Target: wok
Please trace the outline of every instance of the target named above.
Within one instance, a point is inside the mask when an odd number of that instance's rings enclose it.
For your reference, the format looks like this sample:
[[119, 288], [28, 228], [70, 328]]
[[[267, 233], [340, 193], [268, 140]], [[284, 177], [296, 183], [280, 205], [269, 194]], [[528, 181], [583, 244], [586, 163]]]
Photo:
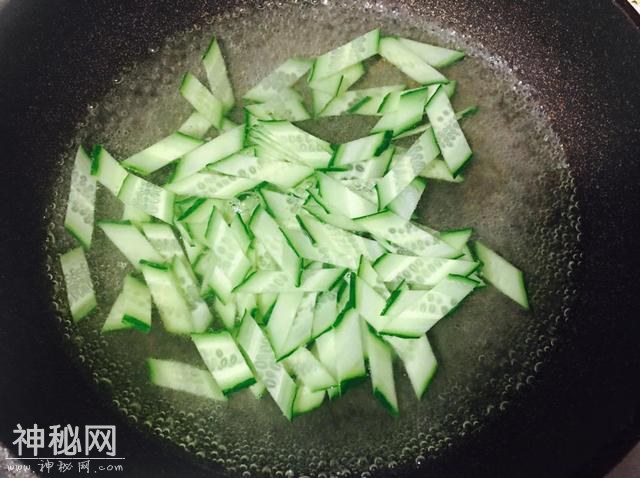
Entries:
[[[499, 1], [260, 2], [151, 0], [138, 2], [9, 0], [0, 4], [0, 127], [2, 170], [0, 185], [0, 441], [15, 453], [15, 425], [116, 424], [118, 455], [125, 458], [123, 477], [261, 475], [490, 477], [601, 476], [638, 440], [640, 329], [637, 310], [640, 128], [640, 32], [622, 8], [613, 2]], [[469, 59], [451, 69], [451, 77], [461, 79], [458, 102], [477, 103], [481, 111], [464, 125], [477, 154], [462, 186], [432, 185], [420, 213], [429, 223], [441, 228], [468, 225], [526, 271], [531, 288], [533, 313], [524, 313], [493, 291], [468, 302], [459, 313], [429, 333], [441, 366], [423, 401], [407, 400], [406, 385], [400, 378], [401, 419], [390, 418], [371, 401], [366, 385], [290, 425], [272, 418], [273, 406], [267, 401], [231, 406], [227, 414], [209, 415], [205, 405], [155, 391], [100, 368], [140, 370], [135, 354], [151, 352], [153, 344], [137, 337], [101, 338], [91, 335], [92, 319], [71, 327], [61, 301], [56, 253], [73, 244], [56, 225], [64, 206], [64, 185], [77, 144], [113, 140], [120, 155], [171, 128], [170, 120], [184, 113], [172, 81], [197, 64], [197, 53], [214, 31], [229, 54], [231, 77], [239, 92], [287, 56], [320, 53], [380, 24], [385, 31], [465, 48]], [[339, 141], [352, 138], [352, 125], [335, 123], [316, 126]], [[86, 355], [87, 343], [110, 350], [114, 341], [118, 354]], [[145, 107], [157, 112], [152, 121], [139, 115]], [[104, 281], [98, 294], [112, 294]]]

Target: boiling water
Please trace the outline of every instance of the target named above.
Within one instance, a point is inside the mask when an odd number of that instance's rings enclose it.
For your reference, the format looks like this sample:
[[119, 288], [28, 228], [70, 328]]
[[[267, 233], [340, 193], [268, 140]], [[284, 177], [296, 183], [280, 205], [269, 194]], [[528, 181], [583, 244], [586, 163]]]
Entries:
[[[505, 63], [458, 34], [397, 10], [351, 6], [349, 10], [329, 5], [265, 6], [263, 10], [232, 10], [219, 17], [210, 17], [149, 51], [148, 58], [116, 78], [112, 89], [99, 104], [90, 105], [52, 191], [47, 247], [54, 276], [52, 292], [65, 337], [75, 358], [87, 368], [106, 400], [111, 400], [131, 421], [149, 433], [166, 439], [206, 462], [215, 462], [237, 475], [326, 476], [342, 472], [367, 476], [434, 459], [462, 435], [478, 431], [486, 417], [498, 412], [536, 383], [534, 378], [554, 345], [557, 324], [566, 318], [572, 292], [571, 274], [578, 261], [579, 220], [571, 176], [558, 141], [526, 86], [521, 85]], [[461, 184], [429, 182], [418, 212], [423, 222], [438, 229], [472, 226], [479, 237], [525, 271], [534, 312], [525, 312], [490, 287], [474, 294], [456, 314], [440, 323], [428, 334], [441, 365], [423, 400], [417, 401], [399, 364], [396, 371], [401, 417], [392, 419], [373, 397], [367, 381], [344, 396], [289, 424], [268, 397], [258, 401], [246, 390], [235, 394], [225, 405], [147, 385], [145, 360], [149, 356], [200, 363], [189, 340], [165, 334], [157, 317], [150, 335], [127, 331], [103, 335], [98, 332], [119, 290], [122, 278], [132, 268], [97, 229], [89, 256], [99, 307], [89, 318], [74, 326], [68, 318], [57, 256], [74, 245], [62, 226], [73, 154], [77, 145], [105, 144], [115, 157], [124, 158], [167, 135], [188, 116], [190, 108], [177, 92], [181, 77], [187, 70], [202, 75], [199, 59], [214, 31], [221, 41], [237, 97], [288, 57], [314, 56], [379, 25], [386, 32], [462, 48], [469, 53], [465, 61], [444, 71], [460, 84], [453, 104], [457, 110], [477, 103], [481, 111], [462, 125], [476, 154]], [[362, 136], [373, 123], [368, 118], [354, 117], [305, 122], [302, 126], [335, 144]], [[399, 73], [380, 62], [371, 62], [368, 75], [355, 88], [407, 81]], [[97, 218], [120, 218], [121, 205], [102, 188], [98, 195]]]

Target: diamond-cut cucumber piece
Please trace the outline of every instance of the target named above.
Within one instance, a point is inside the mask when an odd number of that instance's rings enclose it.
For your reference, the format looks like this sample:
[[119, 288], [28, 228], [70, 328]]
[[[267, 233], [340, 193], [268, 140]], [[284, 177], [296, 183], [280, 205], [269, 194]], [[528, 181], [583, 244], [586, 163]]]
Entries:
[[224, 393], [227, 394], [253, 384], [255, 380], [252, 372], [246, 363], [244, 358], [232, 336], [226, 331], [219, 331], [214, 333], [198, 334], [191, 335], [191, 338], [197, 349], [203, 361], [219, 386]]
[[434, 235], [418, 227], [412, 223], [390, 211], [383, 211], [376, 214], [355, 219], [354, 220], [375, 236], [387, 240], [416, 255], [427, 257], [447, 257], [456, 251], [453, 248]]
[[91, 175], [91, 159], [83, 148], [79, 147], [76, 154], [71, 176], [71, 182], [64, 224], [65, 228], [76, 238], [86, 250], [90, 247], [93, 233], [96, 189], [96, 178]]
[[481, 275], [484, 278], [501, 292], [526, 309], [529, 309], [529, 303], [523, 275], [522, 271], [511, 264], [495, 252], [477, 240], [473, 245], [476, 256], [482, 264]]
[[209, 371], [200, 369], [187, 364], [175, 361], [149, 358], [147, 362], [150, 380], [152, 384], [218, 401], [226, 401], [226, 398], [211, 375]]
[[380, 41], [380, 55], [395, 66], [409, 77], [418, 83], [425, 85], [445, 83], [449, 80], [443, 75], [417, 55], [397, 38], [391, 37], [383, 37]]
[[174, 274], [172, 270], [169, 266], [147, 262], [143, 261], [140, 266], [142, 272], [165, 329], [170, 333], [181, 334], [189, 334], [193, 332], [193, 328], [190, 309], [186, 301], [181, 292]]
[[385, 336], [385, 340], [391, 345], [396, 353], [402, 361], [415, 393], [418, 399], [422, 397], [428, 386], [437, 368], [437, 360], [428, 341], [424, 335], [417, 339], [410, 339]]
[[192, 137], [180, 132], [176, 132], [143, 150], [131, 156], [122, 162], [122, 166], [136, 173], [143, 175], [147, 175], [162, 168], [184, 155], [200, 146], [204, 142], [200, 139]]
[[379, 337], [368, 328], [364, 337], [366, 345], [370, 375], [374, 394], [393, 415], [398, 415], [399, 411], [393, 371], [393, 358], [391, 348]]
[[112, 222], [102, 221], [97, 223], [109, 239], [131, 263], [135, 268], [139, 269], [141, 260], [158, 263], [163, 262], [163, 258], [153, 247], [143, 234], [139, 230], [136, 226], [128, 222]]
[[245, 314], [239, 329], [237, 337], [237, 342], [243, 350], [250, 363], [258, 380], [265, 385], [269, 393], [286, 418], [291, 419], [293, 414], [293, 405], [297, 388], [296, 383], [287, 373], [283, 365], [277, 362], [269, 341], [259, 326], [250, 315]]
[[174, 203], [175, 199], [173, 193], [163, 188], [130, 173], [123, 181], [117, 195], [122, 202], [165, 222], [168, 223], [173, 223]]
[[471, 158], [473, 154], [464, 134], [461, 129], [449, 99], [445, 91], [441, 87], [429, 101], [425, 109], [427, 115], [432, 126], [433, 130], [444, 160], [454, 177], [457, 175], [460, 170]]
[[178, 162], [171, 182], [176, 182], [200, 171], [210, 164], [214, 163], [239, 151], [244, 148], [245, 126], [243, 125], [231, 129], [223, 133], [212, 140], [204, 144], [185, 155]]
[[72, 318], [76, 322], [87, 316], [90, 312], [94, 310], [97, 304], [88, 264], [82, 247], [77, 247], [60, 256], [60, 260], [67, 293], [68, 302]]
[[219, 45], [216, 38], [213, 37], [207, 51], [204, 55], [202, 61], [207, 77], [209, 85], [213, 94], [222, 104], [224, 113], [233, 108], [235, 101], [232, 86], [228, 76], [226, 65]]
[[121, 291], [113, 305], [102, 328], [102, 332], [131, 328], [135, 328], [146, 333], [151, 329], [151, 296], [148, 287], [142, 282], [128, 274], [123, 281], [123, 286]]
[[380, 40], [380, 33], [379, 29], [375, 29], [341, 46], [318, 57], [313, 66], [310, 79], [311, 82], [325, 78], [377, 54]]
[[428, 64], [436, 68], [441, 68], [452, 64], [460, 60], [466, 55], [461, 51], [449, 49], [428, 44], [405, 38], [399, 38], [398, 41], [404, 46], [410, 50]]

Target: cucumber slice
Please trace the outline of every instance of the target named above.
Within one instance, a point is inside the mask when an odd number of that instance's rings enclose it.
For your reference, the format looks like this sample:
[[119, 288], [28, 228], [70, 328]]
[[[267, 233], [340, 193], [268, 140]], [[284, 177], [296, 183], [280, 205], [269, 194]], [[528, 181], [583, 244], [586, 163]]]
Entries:
[[302, 121], [312, 118], [307, 110], [301, 97], [295, 92], [291, 90], [283, 90], [287, 92], [277, 99], [273, 99], [267, 102], [248, 105], [244, 107], [251, 115], [260, 120], [273, 120]]
[[411, 183], [404, 188], [387, 206], [389, 210], [395, 213], [399, 216], [409, 221], [413, 216], [424, 191], [426, 187], [426, 181], [421, 178], [415, 178]]
[[255, 379], [243, 356], [231, 335], [226, 331], [218, 331], [214, 333], [198, 334], [191, 335], [191, 338], [205, 364], [223, 393], [227, 394], [249, 386], [255, 383]]
[[295, 377], [306, 387], [312, 392], [322, 391], [337, 386], [337, 381], [314, 355], [307, 348], [299, 348], [283, 360], [283, 364], [290, 374]]
[[224, 133], [229, 131], [239, 126], [238, 125], [238, 124], [226, 117], [222, 119], [222, 124], [220, 128], [220, 133]]
[[175, 214], [179, 221], [181, 215], [182, 215], [191, 208], [198, 203], [205, 201], [201, 199], [189, 196], [181, 197], [176, 198], [175, 203]]
[[326, 173], [335, 179], [342, 180], [357, 179], [365, 181], [382, 177], [388, 169], [394, 150], [392, 147], [383, 152], [380, 156], [356, 162], [342, 167], [341, 171], [333, 171]]
[[313, 62], [310, 60], [302, 58], [291, 58], [279, 66], [244, 95], [245, 100], [260, 102], [266, 102], [280, 96], [283, 90], [286, 90], [292, 86], [309, 71]]
[[[279, 271], [279, 267], [277, 263], [274, 259], [272, 255], [268, 251], [264, 243], [257, 241], [253, 242], [253, 247], [251, 251], [253, 254], [253, 262], [254, 268], [264, 271]], [[284, 273], [287, 277], [291, 277], [288, 274]]]
[[181, 242], [186, 254], [189, 261], [192, 265], [196, 264], [203, 253], [204, 246], [201, 244], [196, 242], [192, 237], [189, 230], [188, 224], [183, 224], [179, 222], [176, 222], [175, 225], [179, 233]]
[[[254, 385], [250, 386], [249, 389], [256, 399], [261, 399], [264, 395], [266, 393], [266, 389], [265, 385], [261, 382], [257, 381]], [[295, 414], [295, 410], [294, 408], [294, 412]], [[295, 402], [294, 405], [295, 407]]]
[[150, 380], [152, 384], [163, 387], [218, 401], [226, 401], [226, 398], [209, 372], [192, 366], [187, 364], [174, 361], [149, 358], [147, 362]]
[[302, 292], [290, 292], [288, 293], [281, 293], [278, 297], [275, 304], [266, 326], [265, 331], [277, 360], [281, 359], [287, 351], [285, 348], [288, 334], [291, 329], [297, 314], [298, 309], [303, 301], [304, 295]]
[[320, 80], [310, 82], [309, 86], [312, 90], [312, 97], [313, 109], [315, 116], [319, 115], [326, 106], [332, 99], [346, 91], [363, 76], [366, 70], [363, 63], [357, 63], [339, 72]]
[[81, 246], [67, 252], [60, 256], [61, 267], [66, 287], [68, 302], [72, 318], [76, 323], [94, 310], [97, 304], [89, 269], [84, 251]]
[[384, 114], [372, 129], [372, 133], [389, 130], [393, 131], [394, 137], [412, 128], [421, 121], [424, 111], [425, 105], [431, 93], [429, 86], [424, 86], [416, 89], [404, 91], [400, 95], [397, 106], [394, 110]]
[[440, 89], [433, 96], [426, 106], [425, 111], [433, 128], [434, 133], [442, 154], [443, 158], [454, 177], [472, 156], [472, 152], [455, 116], [451, 103], [444, 90]]
[[[465, 260], [471, 261], [475, 261], [477, 259], [473, 255], [469, 246], [466, 243], [461, 249], [461, 258]], [[480, 278], [478, 270], [477, 270], [467, 276], [468, 278], [477, 282], [476, 289], [486, 287], [485, 281], [481, 278]]]
[[161, 187], [129, 173], [122, 183], [117, 196], [122, 202], [150, 215], [167, 223], [172, 223], [174, 215], [174, 203], [175, 199], [174, 194]]
[[427, 164], [423, 170], [418, 174], [425, 178], [445, 181], [457, 183], [463, 182], [464, 179], [462, 175], [458, 175], [454, 177], [448, 168], [444, 160], [439, 159], [435, 159]]
[[91, 175], [91, 160], [85, 150], [80, 146], [77, 151], [71, 176], [71, 183], [68, 197], [66, 213], [64, 223], [65, 228], [76, 238], [85, 249], [90, 248], [93, 232], [96, 189], [96, 178]]
[[102, 328], [102, 333], [124, 329], [135, 328], [146, 333], [151, 329], [151, 296], [148, 287], [143, 283], [129, 274], [123, 279], [123, 286], [106, 319]]
[[378, 293], [367, 281], [360, 277], [356, 277], [354, 282], [355, 292], [355, 302], [354, 306], [360, 315], [365, 319], [367, 323], [377, 331], [383, 330], [386, 321], [382, 315], [381, 315], [386, 305], [386, 298]]
[[261, 157], [300, 163], [313, 168], [326, 168], [329, 164], [333, 155], [333, 149], [329, 143], [314, 136], [286, 121], [257, 121], [248, 131], [247, 139], [250, 144], [257, 146], [257, 155]]
[[178, 240], [175, 235], [172, 228], [168, 224], [156, 223], [143, 223], [141, 227], [144, 234], [155, 251], [159, 253], [163, 260], [168, 262], [172, 261], [174, 257], [178, 257], [184, 259], [185, 255]]
[[378, 209], [377, 203], [372, 202], [348, 188], [341, 182], [321, 173], [317, 172], [318, 183], [320, 194], [325, 204], [328, 208], [330, 212], [338, 212], [349, 218], [355, 218], [375, 213]]
[[[212, 255], [213, 267], [209, 275], [203, 279], [203, 283], [209, 285], [218, 295], [223, 301], [227, 302], [227, 298], [233, 288], [240, 284], [250, 269], [251, 264], [236, 241], [233, 234], [228, 226], [219, 211], [215, 210], [212, 215], [211, 221], [207, 233], [207, 239]], [[223, 287], [221, 283], [221, 274], [227, 279], [223, 283], [228, 283], [228, 287]]]
[[182, 124], [178, 129], [179, 132], [192, 137], [201, 139], [205, 138], [212, 125], [206, 117], [195, 110]]
[[237, 315], [241, 317], [246, 313], [253, 314], [257, 311], [257, 294], [239, 294], [235, 295], [237, 311]]
[[152, 217], [148, 214], [130, 205], [124, 204], [123, 211], [121, 218], [122, 221], [127, 221], [131, 222], [135, 224], [139, 227], [142, 223], [148, 223], [152, 221]]
[[355, 219], [356, 222], [365, 228], [373, 235], [387, 240], [416, 255], [423, 257], [448, 257], [456, 251], [453, 248], [437, 237], [390, 211], [383, 211], [376, 214]]
[[256, 295], [257, 299], [256, 300], [259, 313], [262, 319], [262, 323], [266, 323], [271, 313], [279, 294], [277, 293], [261, 293]]
[[117, 196], [123, 182], [128, 175], [126, 169], [122, 167], [120, 162], [116, 161], [102, 146], [98, 145], [93, 148], [92, 154], [91, 175], [96, 177], [97, 181], [109, 190], [113, 194]]
[[[327, 370], [329, 374], [337, 380], [338, 375], [337, 360], [337, 352], [335, 340], [336, 334], [335, 329], [331, 329], [316, 338], [313, 348], [313, 352], [323, 366]], [[340, 383], [338, 380], [338, 385], [330, 388], [327, 391], [330, 398], [334, 398], [340, 394]]]
[[403, 291], [386, 311], [385, 324], [380, 333], [402, 337], [417, 338], [424, 334], [440, 320], [460, 304], [474, 289], [477, 284], [473, 280], [460, 276], [450, 275], [432, 289], [421, 294], [414, 294], [420, 291]]
[[309, 80], [311, 82], [325, 78], [377, 54], [380, 40], [380, 33], [379, 29], [375, 29], [339, 47], [316, 58]]
[[[473, 228], [466, 228], [462, 229], [439, 232], [439, 237], [457, 251], [459, 252], [466, 244], [469, 240], [473, 232]], [[474, 259], [467, 259], [472, 261]], [[459, 274], [462, 275], [467, 275], [465, 274]]]
[[338, 314], [337, 305], [337, 293], [334, 289], [326, 292], [319, 293], [317, 297], [313, 315], [312, 338], [316, 338], [325, 332], [335, 323]]
[[[376, 242], [338, 228], [322, 222], [309, 214], [302, 213], [298, 216], [304, 225], [306, 230], [312, 235], [318, 246], [319, 250], [324, 253], [323, 262], [334, 264], [341, 264], [353, 270], [357, 268], [359, 257], [363, 255], [370, 260], [374, 260], [381, 255], [384, 251], [380, 245]], [[356, 222], [361, 223], [361, 217]]]
[[[398, 135], [394, 139], [398, 140], [407, 137], [416, 135], [421, 134], [428, 130], [432, 128], [431, 124], [427, 122], [421, 125], [417, 126]], [[478, 111], [478, 107], [474, 106], [463, 109], [455, 114], [455, 118], [459, 121], [473, 115]], [[439, 86], [444, 89], [448, 96], [451, 89], [447, 88], [452, 82]]]
[[397, 38], [401, 45], [405, 47], [416, 55], [422, 60], [435, 68], [442, 68], [450, 65], [464, 58], [465, 54], [461, 51], [449, 49], [428, 44], [405, 38]]
[[224, 326], [228, 330], [232, 330], [236, 327], [237, 308], [236, 304], [232, 302], [225, 303], [216, 297], [214, 300], [213, 306], [215, 311], [221, 320]]
[[231, 129], [187, 154], [178, 161], [172, 182], [176, 182], [192, 175], [200, 171], [206, 166], [222, 159], [241, 150], [244, 144], [245, 130], [245, 126], [243, 125]]
[[346, 91], [359, 79], [363, 76], [366, 71], [364, 64], [360, 62], [348, 67], [343, 70], [322, 79], [313, 79], [307, 83], [314, 92], [318, 91], [329, 94], [332, 98]]
[[314, 315], [314, 309], [317, 296], [317, 293], [306, 293], [298, 307], [294, 320], [286, 336], [286, 339], [280, 353], [276, 353], [278, 359], [288, 356], [297, 349], [305, 345], [311, 338]]
[[304, 202], [305, 201], [291, 194], [284, 194], [263, 188], [260, 191], [266, 208], [275, 219], [280, 227], [290, 229], [300, 229], [300, 226], [295, 217]]
[[332, 164], [335, 166], [344, 166], [375, 157], [381, 155], [389, 146], [391, 142], [391, 132], [387, 131], [382, 131], [347, 143], [341, 144], [336, 151]]
[[297, 393], [293, 405], [293, 417], [295, 417], [314, 410], [318, 408], [322, 405], [326, 394], [325, 391], [319, 391], [315, 392], [303, 385], [298, 387]]
[[195, 138], [179, 132], [176, 132], [163, 139], [142, 151], [131, 156], [122, 162], [122, 166], [129, 170], [142, 175], [147, 175], [160, 169], [174, 161], [180, 157], [195, 149], [203, 143], [202, 139]]
[[247, 225], [244, 222], [240, 214], [236, 213], [233, 217], [231, 222], [229, 226], [235, 240], [240, 247], [245, 256], [251, 245], [253, 236]]
[[465, 260], [461, 260], [407, 256], [389, 253], [380, 258], [375, 265], [375, 269], [381, 280], [385, 282], [391, 282], [403, 280], [410, 284], [425, 287], [434, 287], [443, 280], [450, 274], [466, 276], [478, 268], [478, 263]]
[[194, 331], [189, 307], [179, 288], [178, 282], [170, 266], [141, 261], [140, 268], [164, 326], [168, 332], [178, 334], [189, 334]]
[[409, 339], [385, 336], [384, 340], [388, 342], [402, 361], [415, 393], [418, 399], [422, 398], [437, 368], [437, 360], [428, 341], [424, 335], [417, 339]]
[[224, 175], [213, 172], [199, 172], [182, 179], [168, 184], [164, 188], [176, 194], [205, 198], [230, 199], [253, 188], [259, 184], [259, 180]]
[[[348, 231], [354, 231], [365, 232], [364, 229], [351, 219], [341, 214], [329, 212], [329, 208], [325, 205], [325, 201], [317, 196], [315, 196], [305, 204], [304, 209], [321, 222], [329, 224], [338, 228]], [[315, 241], [312, 235], [309, 236]]]
[[477, 258], [482, 264], [481, 277], [485, 279], [503, 294], [510, 298], [524, 308], [528, 310], [530, 308], [524, 278], [522, 271], [511, 264], [495, 252], [479, 241], [473, 242], [473, 248]]
[[410, 149], [397, 160], [393, 162], [390, 170], [383, 178], [379, 180], [377, 186], [379, 197], [380, 207], [384, 207], [391, 203], [397, 196], [401, 194], [430, 162], [437, 158], [440, 152], [435, 139], [434, 133], [430, 130], [420, 136]]
[[135, 267], [139, 270], [139, 264], [141, 260], [145, 260], [153, 262], [162, 262], [163, 258], [147, 239], [141, 232], [142, 227], [147, 226], [152, 227], [150, 223], [135, 225], [129, 221], [99, 221], [98, 224], [108, 238], [129, 261]]
[[359, 316], [355, 310], [351, 309], [345, 313], [343, 318], [335, 327], [336, 377], [340, 384], [342, 390], [347, 383], [362, 377], [366, 376], [366, 372], [364, 360], [363, 345], [361, 334]]
[[300, 284], [296, 286], [296, 277], [292, 277], [289, 273], [281, 271], [268, 271], [260, 270], [250, 275], [239, 285], [235, 288], [234, 292], [243, 293], [254, 293], [259, 294], [272, 292], [277, 293], [300, 292], [321, 292], [330, 289], [344, 274], [346, 270], [339, 268], [328, 268], [316, 270], [303, 270], [300, 276]]
[[238, 332], [237, 341], [248, 359], [257, 379], [265, 385], [268, 391], [286, 418], [290, 420], [293, 414], [293, 405], [297, 389], [295, 382], [287, 373], [283, 365], [277, 361], [266, 336], [252, 317], [245, 314]]
[[374, 395], [379, 398], [385, 407], [389, 410], [392, 415], [399, 415], [399, 410], [395, 387], [393, 371], [393, 359], [391, 349], [385, 342], [368, 328], [365, 337], [369, 368]]
[[[401, 96], [406, 92], [403, 91], [390, 93], [379, 106], [378, 113], [383, 115], [397, 111], [401, 104], [400, 100]], [[425, 105], [441, 85], [435, 84], [427, 86], [427, 90]], [[448, 83], [444, 84], [448, 86]]]
[[235, 101], [233, 91], [223, 56], [216, 38], [213, 37], [209, 46], [203, 57], [202, 61], [211, 90], [216, 98], [221, 102], [225, 113], [233, 108]]
[[301, 259], [296, 251], [291, 245], [274, 219], [263, 208], [258, 207], [251, 220], [249, 226], [257, 241], [263, 245], [281, 269], [291, 277], [297, 277], [302, 267]]
[[112, 222], [102, 221], [97, 223], [109, 239], [136, 269], [140, 269], [140, 261], [144, 260], [157, 263], [163, 261], [162, 257], [153, 247], [141, 232], [132, 224], [128, 222]]
[[221, 101], [217, 98], [191, 73], [187, 73], [184, 77], [180, 89], [180, 93], [191, 105], [194, 109], [205, 117], [215, 128], [220, 129], [222, 128], [224, 114], [225, 108]]
[[321, 117], [336, 116], [347, 114], [372, 115], [379, 115], [378, 110], [386, 97], [391, 93], [397, 91], [401, 91], [405, 89], [405, 85], [401, 84], [347, 91], [330, 101], [320, 114]]
[[380, 55], [386, 60], [395, 66], [410, 78], [418, 83], [426, 85], [445, 83], [449, 80], [443, 75], [417, 55], [397, 38], [391, 37], [383, 37], [380, 41]]
[[176, 214], [177, 220], [189, 224], [195, 224], [208, 223], [215, 208], [222, 208], [221, 204], [215, 199], [194, 198], [194, 200], [192, 204], [180, 214]]
[[313, 174], [313, 169], [301, 164], [292, 163], [285, 161], [274, 161], [256, 157], [251, 154], [248, 155], [241, 152], [233, 155], [214, 164], [208, 167], [208, 169], [224, 174], [234, 176], [258, 180], [262, 182], [267, 182], [272, 184], [283, 190], [287, 190], [295, 186], [301, 182], [306, 178]]
[[198, 281], [189, 263], [183, 257], [175, 256], [172, 262], [172, 266], [174, 274], [181, 292], [188, 306], [191, 313], [192, 331], [198, 333], [204, 332], [212, 322], [213, 317], [207, 304], [199, 293], [199, 288]]
[[[391, 293], [389, 291], [377, 272], [373, 266], [365, 257], [361, 257], [356, 276], [365, 281], [368, 285], [372, 287], [374, 291], [384, 299], [388, 300]], [[380, 261], [385, 256], [383, 255], [376, 262]]]

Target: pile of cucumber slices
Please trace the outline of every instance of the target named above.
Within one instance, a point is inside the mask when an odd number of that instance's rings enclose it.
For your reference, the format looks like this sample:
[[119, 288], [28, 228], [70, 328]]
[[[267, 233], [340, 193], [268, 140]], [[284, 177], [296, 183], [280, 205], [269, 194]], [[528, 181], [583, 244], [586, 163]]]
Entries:
[[[60, 256], [71, 315], [76, 322], [94, 311], [96, 301], [85, 251], [91, 247], [97, 186], [106, 188], [124, 204], [122, 218], [96, 221], [99, 228], [133, 266], [103, 324], [103, 333], [126, 329], [149, 332], [154, 308], [165, 332], [185, 336], [201, 356], [201, 367], [154, 357], [147, 360], [152, 384], [223, 401], [246, 386], [259, 398], [267, 391], [287, 419], [319, 407], [325, 399], [341, 396], [349, 382], [369, 376], [375, 394], [393, 415], [399, 412], [394, 380], [394, 360], [400, 359], [417, 397], [422, 397], [437, 366], [426, 332], [487, 281], [523, 307], [529, 308], [522, 272], [480, 242], [470, 240], [472, 229], [439, 232], [412, 220], [427, 179], [461, 182], [460, 171], [473, 154], [458, 122], [476, 108], [456, 112], [449, 101], [457, 86], [438, 70], [463, 58], [463, 53], [403, 38], [382, 35], [374, 30], [314, 59], [290, 58], [243, 95], [244, 124], [236, 124], [226, 116], [236, 103], [219, 45], [214, 38], [202, 61], [208, 85], [188, 72], [179, 91], [194, 110], [176, 132], [121, 162], [98, 145], [90, 155], [80, 146], [73, 167], [65, 226], [81, 245]], [[370, 115], [379, 118], [369, 135], [337, 146], [294, 125], [299, 121], [335, 115]], [[363, 89], [351, 88], [367, 72], [363, 62], [377, 56], [399, 68], [417, 88], [399, 84]], [[154, 184], [145, 177], [163, 168], [173, 168], [167, 184]], [[299, 90], [302, 83], [311, 92], [312, 104], [307, 106]], [[398, 138], [415, 137], [409, 149], [394, 144]]]

